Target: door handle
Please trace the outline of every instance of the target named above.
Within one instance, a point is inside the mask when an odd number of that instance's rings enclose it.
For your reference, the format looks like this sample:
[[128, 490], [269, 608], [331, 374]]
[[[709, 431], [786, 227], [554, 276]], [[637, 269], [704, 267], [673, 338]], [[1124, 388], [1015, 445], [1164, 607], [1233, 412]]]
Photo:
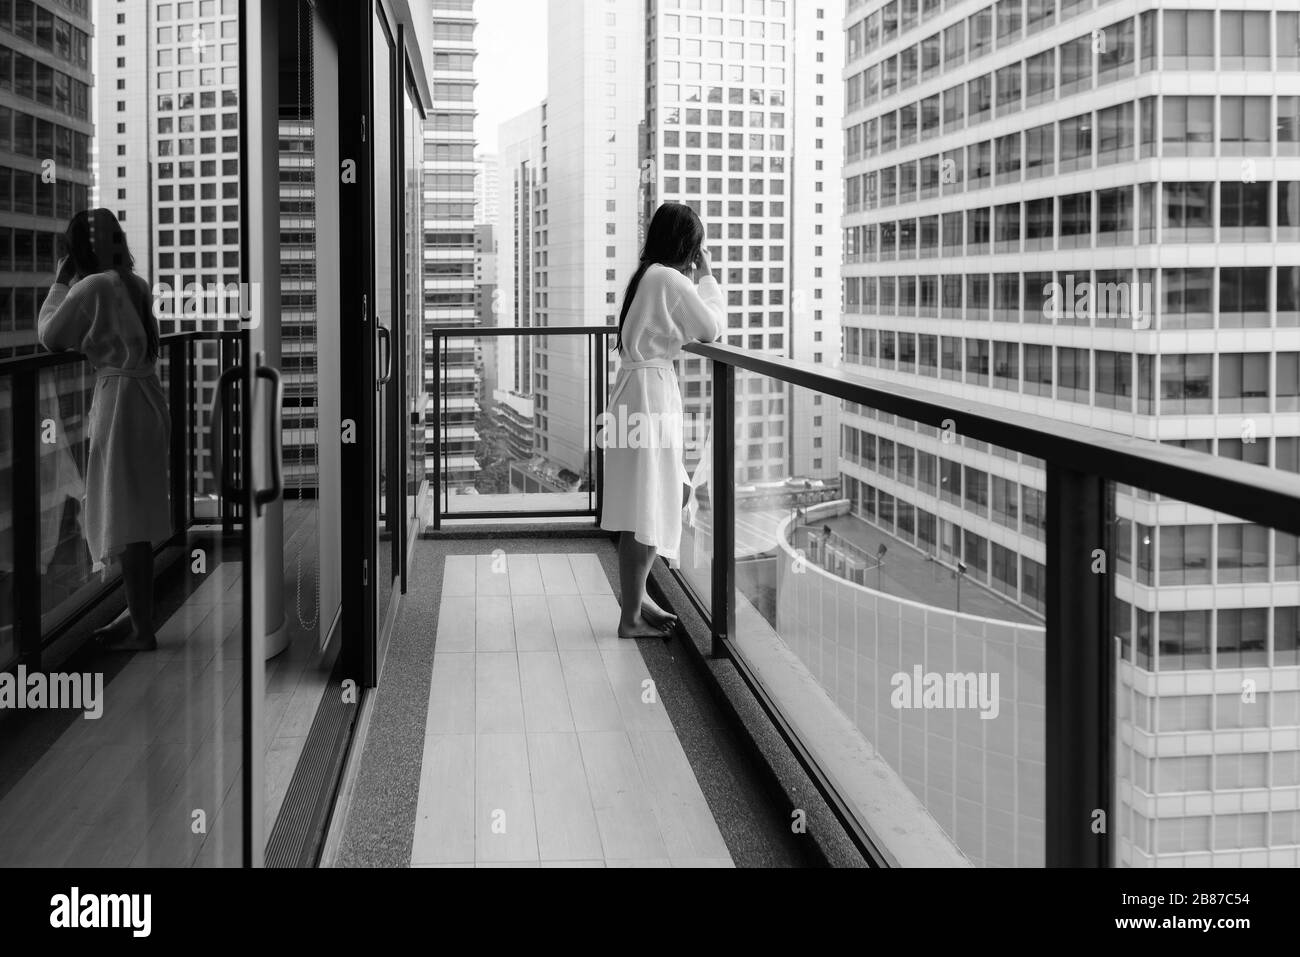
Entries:
[[377, 380], [377, 385], [382, 386], [387, 385], [392, 379], [392, 351], [391, 334], [389, 329], [379, 324], [377, 316], [377, 331], [381, 342], [384, 346], [382, 367], [384, 371]]
[[215, 387], [209, 434], [209, 454], [212, 465], [213, 478], [223, 497], [232, 498], [242, 494], [242, 488], [227, 478], [222, 452], [224, 424], [224, 413], [228, 391], [232, 384], [240, 380], [244, 372], [243, 365], [236, 365], [226, 370], [219, 378]]
[[254, 495], [254, 503], [259, 517], [262, 513], [265, 507], [279, 499], [283, 491], [282, 463], [283, 405], [283, 384], [279, 370], [261, 363], [263, 356], [259, 354], [255, 377], [266, 381], [270, 384], [272, 392], [270, 400], [270, 430], [268, 436], [271, 455], [271, 485], [264, 488], [256, 488]]

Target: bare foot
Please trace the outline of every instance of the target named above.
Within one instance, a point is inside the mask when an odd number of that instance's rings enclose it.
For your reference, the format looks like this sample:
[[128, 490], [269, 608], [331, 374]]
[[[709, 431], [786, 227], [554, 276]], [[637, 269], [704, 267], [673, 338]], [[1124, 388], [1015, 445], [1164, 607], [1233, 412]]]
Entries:
[[632, 623], [621, 621], [618, 628], [618, 637], [622, 639], [665, 638], [664, 628], [650, 624], [643, 616], [638, 616]]
[[126, 632], [103, 640], [99, 643], [102, 650], [116, 652], [153, 651], [157, 649], [156, 637], [152, 635], [145, 637], [137, 634], [133, 628]]
[[677, 616], [664, 610], [647, 596], [642, 606], [642, 616], [649, 624], [663, 628], [669, 628], [675, 626], [678, 622]]
[[130, 633], [132, 627], [129, 615], [123, 612], [120, 616], [104, 626], [91, 632], [93, 639], [98, 642], [109, 641], [117, 641], [122, 639]]

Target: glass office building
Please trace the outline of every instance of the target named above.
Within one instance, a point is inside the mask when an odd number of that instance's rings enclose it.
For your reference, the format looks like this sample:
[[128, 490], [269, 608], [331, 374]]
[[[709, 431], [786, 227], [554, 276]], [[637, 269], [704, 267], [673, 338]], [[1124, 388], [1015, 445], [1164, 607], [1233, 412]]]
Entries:
[[[1300, 164], [1296, 12], [1285, 3], [1249, 9], [1183, 9], [1166, 4], [1007, 0], [993, 4], [902, 2], [856, 4], [847, 17], [845, 367], [885, 383], [925, 387], [959, 401], [969, 399], [1294, 473], [1300, 472]], [[1116, 863], [1131, 865], [1294, 864], [1296, 771], [1297, 555], [1294, 536], [1176, 500], [1120, 487], [1111, 548], [1118, 683]], [[1039, 617], [1047, 600], [1047, 476], [1041, 461], [943, 430], [846, 409], [842, 468], [854, 516], [887, 536], [890, 548], [935, 559], [1006, 602], [1004, 618]], [[958, 845], [993, 863], [997, 816], [988, 762], [962, 769], [967, 783], [937, 807]], [[1018, 782], [1043, 751], [1036, 729], [1022, 729], [1006, 771]]]

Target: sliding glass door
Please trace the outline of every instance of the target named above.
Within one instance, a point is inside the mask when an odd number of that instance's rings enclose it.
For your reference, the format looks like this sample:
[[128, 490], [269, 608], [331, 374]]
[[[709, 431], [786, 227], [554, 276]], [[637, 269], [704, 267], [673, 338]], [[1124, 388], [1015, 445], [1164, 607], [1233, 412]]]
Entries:
[[401, 340], [401, 371], [404, 377], [401, 397], [402, 420], [395, 423], [401, 434], [399, 448], [405, 471], [405, 495], [402, 503], [404, 510], [402, 525], [405, 535], [401, 557], [403, 587], [405, 591], [405, 573], [411, 545], [419, 531], [422, 502], [426, 495], [424, 459], [425, 356], [423, 329], [424, 290], [424, 207], [423, 203], [424, 115], [414, 80], [408, 67], [405, 78], [402, 118], [402, 173], [404, 177], [404, 233], [405, 287], [402, 291], [404, 335]]
[[375, 529], [375, 606], [381, 642], [392, 602], [394, 579], [400, 566], [396, 550], [400, 545], [400, 502], [403, 486], [400, 467], [395, 470], [394, 413], [400, 411], [394, 399], [401, 381], [394, 367], [395, 328], [401, 317], [396, 264], [400, 262], [396, 215], [400, 208], [394, 200], [396, 186], [394, 171], [397, 166], [395, 100], [398, 71], [395, 36], [378, 2], [373, 10], [372, 48], [372, 234], [374, 254], [372, 316], [375, 339], [374, 409]]

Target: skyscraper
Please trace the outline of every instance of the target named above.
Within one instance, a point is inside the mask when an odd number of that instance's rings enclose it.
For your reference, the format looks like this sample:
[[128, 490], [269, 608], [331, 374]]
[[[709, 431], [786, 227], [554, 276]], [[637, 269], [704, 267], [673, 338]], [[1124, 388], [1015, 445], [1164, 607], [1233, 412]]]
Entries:
[[[0, 5], [0, 358], [36, 351], [38, 314], [62, 254], [60, 239], [72, 214], [89, 206], [92, 143], [90, 39], [93, 31], [87, 0], [20, 0]], [[77, 510], [82, 489], [73, 451], [84, 448], [89, 401], [94, 382], [76, 369], [60, 369], [39, 375], [36, 413], [42, 421], [60, 423], [53, 442], [40, 445], [42, 475], [49, 477], [40, 495], [43, 575], [42, 610], [48, 610], [66, 598], [89, 568], [89, 556], [81, 541]], [[14, 647], [15, 594], [14, 464], [13, 389], [0, 388], [0, 420], [8, 423], [0, 449], [0, 623], [0, 660], [11, 661]]]
[[[100, 201], [118, 215], [140, 272], [153, 282], [161, 334], [236, 328], [254, 302], [240, 288], [239, 51], [238, 0], [123, 0], [100, 6], [107, 13], [96, 46]], [[212, 343], [196, 343], [194, 379], [198, 409], [211, 409], [220, 369], [218, 352]], [[196, 445], [196, 480], [205, 488], [210, 481], [206, 442]]]
[[[281, 268], [281, 366], [284, 378], [283, 445], [284, 483], [290, 494], [312, 494], [320, 485], [319, 419], [319, 337], [316, 248], [317, 219], [315, 122], [310, 84], [297, 83], [292, 93], [282, 90], [279, 133], [280, 179], [279, 189]], [[293, 40], [299, 62], [311, 62], [311, 18], [300, 3], [299, 14], [306, 21], [296, 25]]]
[[[501, 124], [499, 136], [497, 218], [497, 325], [526, 329], [537, 325], [536, 279], [542, 258], [538, 246], [542, 229], [538, 210], [544, 181], [542, 140], [546, 109], [545, 103]], [[495, 345], [493, 416], [508, 451], [508, 490], [518, 491], [537, 486], [537, 480], [527, 476], [534, 456], [535, 442], [533, 384], [534, 343], [532, 337], [512, 337], [499, 339]]]
[[[502, 236], [502, 287], [512, 287], [515, 315], [539, 325], [616, 325], [625, 287], [638, 258], [649, 216], [662, 201], [689, 202], [702, 216], [729, 301], [729, 342], [809, 362], [835, 362], [839, 353], [839, 250], [835, 227], [843, 184], [834, 167], [842, 151], [839, 3], [798, 6], [776, 0], [702, 18], [673, 3], [648, 7], [634, 0], [603, 2], [552, 2], [549, 21], [550, 57], [547, 97], [536, 131], [522, 128], [502, 139], [503, 202], [517, 200], [518, 162], [540, 167], [539, 185], [531, 195], [532, 236]], [[590, 417], [588, 343], [571, 337], [520, 343], [518, 358], [532, 364], [532, 374], [520, 378], [536, 392], [536, 455], [543, 470], [581, 480], [587, 466]], [[743, 410], [743, 427], [752, 438], [743, 478], [765, 480], [835, 474], [838, 410], [818, 398], [773, 385], [771, 395], [751, 395]], [[707, 387], [699, 360], [686, 359], [682, 379], [688, 414], [702, 412]], [[534, 273], [525, 276], [516, 264], [529, 261]], [[512, 254], [528, 244], [532, 260]], [[540, 161], [527, 151], [538, 145]]]
[[[541, 263], [537, 245], [542, 229], [538, 207], [544, 182], [542, 140], [546, 109], [545, 103], [502, 124], [499, 138], [500, 146], [496, 233], [497, 241], [498, 308], [497, 317], [500, 325], [518, 328], [529, 328], [537, 325], [535, 287], [536, 277]], [[523, 396], [532, 396], [532, 339], [505, 339], [499, 344], [498, 356], [502, 366], [497, 374], [498, 388]]]
[[[845, 363], [874, 379], [1011, 408], [1297, 472], [1300, 468], [1300, 93], [1293, 80], [1300, 57], [1300, 14], [1283, 2], [1243, 11], [1068, 0], [1001, 0], [992, 4], [908, 0], [856, 3], [846, 16]], [[1116, 494], [1114, 630], [1118, 655], [1117, 864], [1133, 865], [1296, 864], [1300, 707], [1300, 554], [1294, 537], [1121, 486]], [[1044, 609], [1045, 478], [1042, 462], [850, 407], [844, 410], [842, 476], [856, 514], [892, 537], [893, 547], [925, 552], [1032, 612]]]
[[496, 154], [480, 153], [476, 160], [477, 177], [475, 191], [476, 225], [495, 225], [499, 214], [498, 207], [499, 195], [500, 157]]
[[0, 354], [9, 355], [35, 348], [37, 315], [60, 255], [58, 241], [73, 213], [88, 206], [92, 173], [90, 161], [92, 137], [90, 39], [93, 31], [87, 0], [20, 0], [0, 7], [0, 209], [4, 214], [4, 227], [0, 229]]
[[[498, 257], [494, 226], [486, 224], [475, 226], [476, 241], [475, 274], [476, 296], [476, 326], [481, 328], [494, 327], [497, 323], [498, 301]], [[481, 387], [481, 404], [490, 405], [493, 393], [497, 386], [498, 364], [496, 354], [498, 344], [496, 340], [483, 340], [480, 347]]]
[[[647, 15], [644, 217], [665, 200], [690, 204], [701, 215], [728, 305], [726, 343], [807, 362], [834, 362], [839, 348], [839, 274], [841, 255], [836, 234], [840, 198], [842, 37], [835, 26], [842, 18], [843, 2], [771, 0], [701, 3], [671, 2], [652, 5]], [[780, 384], [755, 379], [737, 407], [736, 435], [748, 437], [738, 480], [749, 482], [835, 474], [838, 413], [815, 396], [803, 396]], [[708, 371], [699, 359], [687, 358], [682, 377], [687, 416], [703, 411]]]
[[[475, 325], [475, 184], [474, 33], [476, 25], [472, 0], [437, 0], [433, 3], [432, 66], [432, 106], [425, 128], [424, 327], [471, 327]], [[443, 463], [435, 463], [431, 415], [426, 433], [426, 470], [431, 473], [441, 464], [447, 471], [447, 481], [452, 487], [472, 485], [477, 471], [477, 403], [475, 393], [475, 346], [473, 340], [445, 340], [445, 355], [426, 354], [425, 370], [429, 376], [440, 363], [443, 387]]]
[[[535, 235], [538, 266], [535, 306], [538, 326], [611, 325], [616, 322], [623, 287], [639, 255], [637, 196], [645, 66], [643, 55], [644, 3], [634, 0], [551, 0], [549, 11], [549, 72], [542, 140], [542, 187], [535, 216], [541, 218]], [[566, 489], [584, 480], [588, 467], [591, 420], [589, 341], [580, 337], [538, 338], [533, 359], [536, 400], [536, 450]]]

